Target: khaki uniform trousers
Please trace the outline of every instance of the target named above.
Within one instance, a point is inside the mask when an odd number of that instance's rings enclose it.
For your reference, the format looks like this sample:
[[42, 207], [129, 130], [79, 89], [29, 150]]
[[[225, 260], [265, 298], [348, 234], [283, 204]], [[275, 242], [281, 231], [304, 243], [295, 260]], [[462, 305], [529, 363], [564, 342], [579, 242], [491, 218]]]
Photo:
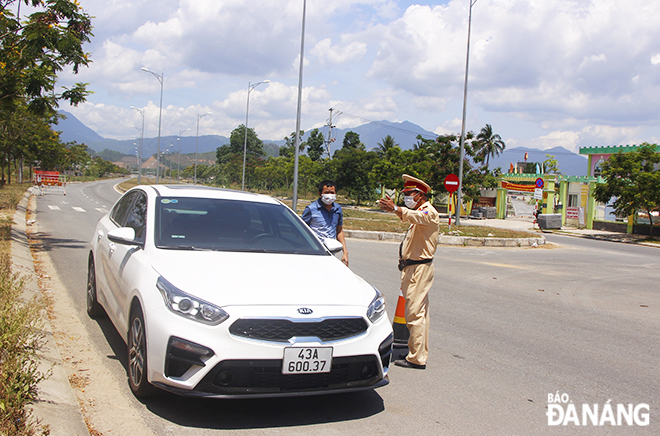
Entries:
[[409, 352], [406, 358], [409, 362], [421, 365], [425, 365], [428, 357], [429, 337], [429, 304], [428, 294], [434, 279], [434, 266], [432, 262], [428, 264], [411, 265], [404, 268], [401, 274], [401, 285], [402, 291], [406, 304], [405, 316], [410, 335], [408, 342]]

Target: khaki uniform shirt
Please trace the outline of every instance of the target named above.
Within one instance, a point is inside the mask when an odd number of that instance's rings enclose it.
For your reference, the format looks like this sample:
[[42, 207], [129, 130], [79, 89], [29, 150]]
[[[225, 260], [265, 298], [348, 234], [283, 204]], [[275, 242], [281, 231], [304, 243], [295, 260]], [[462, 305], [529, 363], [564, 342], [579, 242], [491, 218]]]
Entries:
[[401, 253], [402, 259], [411, 260], [416, 260], [429, 259], [433, 258], [437, 248], [439, 231], [439, 215], [435, 208], [427, 201], [416, 210], [406, 208], [402, 208], [402, 222], [412, 223], [401, 246]]

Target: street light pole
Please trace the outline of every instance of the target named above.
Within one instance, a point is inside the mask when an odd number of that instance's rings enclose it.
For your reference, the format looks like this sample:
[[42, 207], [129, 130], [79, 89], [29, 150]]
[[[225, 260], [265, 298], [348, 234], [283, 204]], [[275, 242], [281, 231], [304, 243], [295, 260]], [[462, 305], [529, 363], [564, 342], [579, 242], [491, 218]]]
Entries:
[[245, 128], [244, 143], [243, 169], [242, 174], [242, 191], [246, 190], [245, 189], [245, 179], [246, 165], [247, 145], [248, 125], [249, 103], [250, 92], [258, 85], [266, 83], [270, 83], [269, 79], [253, 84], [248, 83], [247, 93], [246, 116]]
[[197, 123], [196, 142], [195, 157], [194, 178], [194, 184], [196, 184], [197, 180], [197, 176], [198, 156], [198, 148], [199, 126], [200, 119], [207, 115], [212, 115], [211, 111], [206, 113], [197, 115]]
[[179, 147], [178, 158], [177, 178], [177, 184], [181, 183], [180, 182], [180, 161], [181, 149], [181, 145], [180, 141], [181, 139], [181, 135], [188, 130], [190, 130], [191, 129], [187, 128], [181, 131], [180, 131], [177, 139]]
[[462, 203], [462, 192], [463, 168], [465, 152], [464, 147], [465, 139], [466, 117], [467, 96], [468, 82], [469, 56], [471, 25], [472, 7], [476, 2], [478, 0], [470, 0], [468, 27], [467, 49], [464, 88], [462, 122], [462, 127], [460, 141], [460, 151], [459, 174], [459, 184], [457, 192], [457, 203], [455, 221], [455, 225], [460, 225], [460, 210]]
[[293, 183], [292, 204], [292, 208], [295, 213], [297, 211], [298, 189], [298, 171], [299, 159], [300, 129], [301, 116], [302, 94], [303, 74], [304, 52], [305, 21], [306, 9], [306, 0], [303, 0], [302, 32], [301, 39], [301, 46], [299, 72], [298, 98], [297, 107], [297, 112], [295, 136], [294, 165]]
[[141, 171], [142, 159], [143, 145], [144, 131], [145, 113], [144, 109], [140, 109], [133, 106], [130, 107], [137, 111], [141, 114], [142, 118], [141, 139], [140, 137], [138, 156], [138, 176], [137, 181], [138, 185], [141, 184]]
[[159, 75], [151, 71], [145, 67], [141, 67], [142, 70], [151, 74], [156, 77], [159, 82], [161, 86], [160, 98], [159, 111], [159, 125], [158, 129], [157, 152], [157, 156], [156, 179], [156, 184], [159, 184], [160, 155], [160, 146], [161, 132], [162, 110], [163, 91], [164, 73]]

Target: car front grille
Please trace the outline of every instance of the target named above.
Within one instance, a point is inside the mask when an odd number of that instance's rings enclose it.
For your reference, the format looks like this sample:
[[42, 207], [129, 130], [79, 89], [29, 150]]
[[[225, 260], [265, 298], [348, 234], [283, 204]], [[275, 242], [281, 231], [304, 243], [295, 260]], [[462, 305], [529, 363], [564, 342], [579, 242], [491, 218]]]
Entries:
[[382, 380], [377, 356], [365, 355], [361, 356], [339, 357], [333, 358], [331, 371], [327, 373], [313, 374], [282, 374], [282, 360], [226, 360], [218, 363], [195, 388], [195, 391], [210, 394], [223, 394], [227, 395], [258, 394], [296, 392], [367, 387], [375, 385]]
[[367, 331], [368, 326], [365, 320], [359, 316], [350, 318], [330, 318], [319, 321], [293, 321], [286, 319], [254, 319], [246, 318], [235, 321], [229, 328], [230, 333], [237, 336], [260, 340], [278, 342], [285, 342], [294, 337], [315, 337], [324, 342], [339, 340], [348, 338], [362, 334]]

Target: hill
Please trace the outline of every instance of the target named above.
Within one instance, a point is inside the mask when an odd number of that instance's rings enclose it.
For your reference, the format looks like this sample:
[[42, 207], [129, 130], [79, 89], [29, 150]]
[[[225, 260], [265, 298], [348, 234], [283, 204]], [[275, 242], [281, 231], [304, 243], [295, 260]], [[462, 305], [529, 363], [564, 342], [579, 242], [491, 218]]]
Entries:
[[56, 126], [54, 126], [53, 130], [61, 132], [60, 136], [61, 142], [71, 142], [75, 141], [79, 143], [84, 143], [88, 145], [92, 142], [104, 140], [103, 138], [91, 129], [86, 126], [70, 113], [63, 111], [58, 112], [66, 117], [61, 119]]
[[[358, 133], [367, 150], [375, 149], [385, 136], [391, 135], [403, 150], [411, 149], [417, 142], [417, 135], [430, 139], [436, 138], [436, 134], [408, 121], [395, 123], [383, 120], [368, 123], [357, 127], [345, 129], [333, 128], [332, 133], [334, 140], [330, 146], [330, 154], [341, 147], [345, 134], [350, 131]], [[561, 173], [569, 175], [587, 175], [587, 158], [561, 147], [544, 150], [522, 147], [511, 148], [506, 150], [498, 156], [491, 158], [490, 164], [491, 168], [501, 167], [504, 172], [508, 171], [510, 163], [522, 162], [527, 151], [529, 162], [543, 162], [546, 158], [546, 154], [554, 155], [558, 162]], [[103, 138], [78, 120], [70, 113], [62, 112], [67, 118], [61, 121], [54, 129], [60, 131], [63, 142], [75, 141], [86, 144], [91, 150], [107, 152], [113, 151], [132, 156], [137, 154], [138, 140], [116, 140]], [[184, 136], [179, 139], [175, 136], [161, 136], [160, 147], [162, 153], [180, 151], [182, 155], [198, 153], [215, 152], [218, 147], [229, 143], [229, 138], [217, 135], [199, 135], [197, 148], [195, 136]], [[157, 150], [157, 138], [144, 138], [142, 157], [152, 156]], [[284, 145], [284, 140], [262, 140], [264, 144], [264, 148], [268, 155], [277, 156], [279, 146]], [[311, 130], [309, 128], [301, 140], [306, 140]], [[327, 136], [327, 129], [318, 129]]]
[[501, 167], [503, 172], [507, 172], [511, 163], [524, 162], [524, 156], [527, 151], [528, 155], [527, 162], [542, 162], [547, 159], [546, 155], [554, 155], [559, 165], [559, 170], [563, 175], [587, 176], [588, 164], [587, 158], [562, 147], [555, 147], [550, 149], [542, 150], [524, 147], [515, 147], [517, 148], [507, 149], [498, 156], [491, 157], [490, 162], [490, 168], [494, 168]]

